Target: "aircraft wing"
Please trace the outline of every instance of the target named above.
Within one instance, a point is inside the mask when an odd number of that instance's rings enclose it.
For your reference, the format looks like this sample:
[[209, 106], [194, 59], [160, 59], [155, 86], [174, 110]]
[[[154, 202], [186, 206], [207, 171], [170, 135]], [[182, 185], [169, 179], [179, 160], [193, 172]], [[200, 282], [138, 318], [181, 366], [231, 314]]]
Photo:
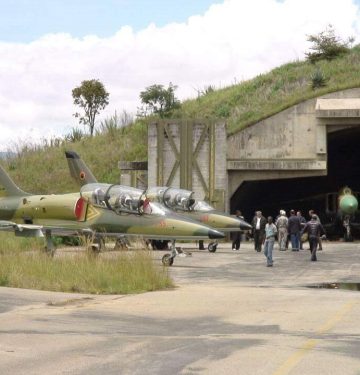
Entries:
[[14, 231], [16, 236], [31, 237], [44, 237], [44, 235], [42, 231], [43, 227], [38, 225], [28, 224], [18, 224], [14, 222], [8, 221], [0, 220], [0, 231]]
[[100, 232], [96, 232], [97, 237], [98, 236], [110, 238], [116, 238], [125, 236], [126, 237], [132, 237], [148, 239], [155, 240], [180, 240], [189, 241], [200, 240], [209, 240], [208, 236], [188, 236], [166, 235], [160, 235], [146, 234], [146, 235], [127, 233], [124, 232], [120, 233], [112, 233]]
[[45, 230], [51, 230], [51, 233], [57, 235], [75, 236], [82, 233], [87, 235], [87, 233], [91, 234], [94, 232], [90, 229], [77, 230], [73, 228], [69, 227], [70, 228], [55, 225], [55, 226], [42, 225], [26, 224], [20, 224], [10, 221], [0, 220], [0, 231], [14, 231], [16, 236], [25, 237], [44, 237]]
[[164, 235], [146, 234], [142, 235], [124, 232], [112, 233], [97, 231], [96, 232], [90, 228], [86, 227], [81, 228], [75, 227], [72, 223], [71, 225], [64, 223], [38, 225], [30, 224], [20, 224], [10, 221], [0, 220], [0, 231], [14, 231], [16, 236], [27, 237], [44, 237], [46, 231], [50, 230], [52, 235], [65, 236], [74, 236], [85, 235], [90, 236], [96, 233], [96, 237], [120, 238], [121, 236], [142, 238], [158, 240], [187, 240], [185, 241], [202, 239], [206, 240], [209, 239], [209, 236], [181, 236], [172, 234]]

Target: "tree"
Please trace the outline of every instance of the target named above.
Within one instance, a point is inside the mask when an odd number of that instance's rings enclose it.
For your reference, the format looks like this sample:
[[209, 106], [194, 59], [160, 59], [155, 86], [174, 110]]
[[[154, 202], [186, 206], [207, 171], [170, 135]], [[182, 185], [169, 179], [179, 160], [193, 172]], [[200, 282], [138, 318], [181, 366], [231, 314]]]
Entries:
[[152, 113], [159, 114], [161, 118], [169, 116], [173, 110], [180, 107], [180, 102], [175, 96], [175, 90], [178, 88], [170, 82], [168, 87], [166, 90], [163, 85], [155, 84], [146, 88], [144, 91], [140, 92], [140, 97], [142, 104], [146, 106], [146, 110], [143, 112], [147, 113], [149, 111]]
[[322, 59], [331, 60], [350, 51], [350, 44], [354, 42], [354, 38], [350, 37], [347, 41], [344, 41], [339, 37], [335, 34], [335, 31], [332, 25], [328, 25], [326, 29], [318, 34], [314, 35], [309, 35], [306, 40], [314, 44], [309, 48], [314, 52], [307, 52], [306, 54], [307, 58], [310, 62], [314, 63]]
[[92, 136], [94, 131], [95, 121], [96, 115], [100, 113], [100, 110], [103, 110], [109, 103], [109, 93], [105, 89], [104, 85], [98, 80], [93, 79], [91, 80], [84, 80], [79, 87], [74, 88], [72, 91], [72, 96], [74, 100], [73, 104], [77, 105], [85, 111], [84, 115], [77, 113], [74, 114], [75, 117], [79, 118], [79, 123], [89, 126], [90, 130], [90, 135]]

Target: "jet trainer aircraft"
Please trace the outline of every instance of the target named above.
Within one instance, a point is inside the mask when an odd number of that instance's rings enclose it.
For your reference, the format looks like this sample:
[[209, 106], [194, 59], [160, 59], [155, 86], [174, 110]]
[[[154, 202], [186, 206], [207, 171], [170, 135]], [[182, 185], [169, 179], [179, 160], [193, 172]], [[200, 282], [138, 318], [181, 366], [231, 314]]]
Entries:
[[[204, 201], [196, 200], [194, 197], [194, 192], [187, 190], [174, 188], [164, 186], [166, 187], [157, 187], [146, 189], [146, 197], [151, 201], [162, 203], [165, 206], [171, 210], [176, 212], [187, 218], [190, 218], [224, 232], [232, 232], [244, 230], [249, 230], [252, 228], [250, 224], [243, 220], [219, 211]], [[215, 252], [217, 247], [217, 241], [209, 243], [208, 248], [209, 252]]]
[[[245, 221], [214, 209], [214, 208], [204, 201], [198, 201], [193, 198], [194, 192], [182, 189], [167, 187], [152, 187], [143, 192], [147, 199], [152, 202], [158, 202], [170, 210], [179, 214], [183, 217], [192, 219], [217, 229], [223, 232], [230, 232], [251, 229], [251, 225]], [[93, 183], [97, 183], [97, 180], [84, 162], [76, 152], [70, 151], [65, 152], [71, 175], [75, 181], [82, 186]], [[215, 252], [217, 247], [217, 242], [211, 242], [208, 247], [210, 252]]]
[[[83, 235], [94, 238], [99, 247], [103, 237], [136, 236], [173, 240], [173, 246], [175, 239], [193, 240], [198, 239], [216, 239], [225, 237], [222, 233], [195, 221], [185, 219], [164, 209], [161, 205], [155, 202], [149, 202], [137, 189], [115, 185], [94, 183], [83, 186], [79, 193], [73, 193], [54, 195], [32, 195], [21, 190], [13, 181], [0, 165], [0, 184], [4, 189], [0, 193], [0, 230], [14, 231], [16, 236], [33, 236], [46, 238], [46, 248], [52, 255], [55, 250], [52, 239], [52, 235]], [[171, 265], [177, 253], [174, 245], [172, 254], [165, 254], [162, 260], [165, 265]]]

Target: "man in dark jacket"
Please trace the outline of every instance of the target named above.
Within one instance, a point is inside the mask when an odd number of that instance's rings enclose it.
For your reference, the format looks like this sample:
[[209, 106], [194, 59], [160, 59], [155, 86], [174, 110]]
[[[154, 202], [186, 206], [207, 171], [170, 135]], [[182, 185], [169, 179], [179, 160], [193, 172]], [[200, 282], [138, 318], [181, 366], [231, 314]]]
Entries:
[[[306, 220], [302, 215], [301, 211], [297, 211], [296, 215], [299, 217], [301, 227], [301, 231], [305, 226], [306, 224]], [[303, 250], [303, 245], [301, 239], [301, 235], [299, 239], [300, 250]]]
[[264, 241], [265, 235], [265, 227], [267, 223], [267, 219], [263, 216], [261, 211], [256, 211], [255, 215], [252, 221], [252, 228], [253, 233], [255, 250], [258, 252], [261, 252], [261, 248]]
[[[234, 251], [238, 251], [240, 248], [241, 238], [242, 232], [240, 231], [236, 231], [238, 232], [233, 232], [231, 233], [232, 243], [232, 250]], [[244, 220], [244, 218], [240, 210], [236, 210], [235, 214], [238, 219]]]
[[299, 217], [297, 216], [296, 215], [294, 210], [290, 210], [290, 216], [288, 220], [288, 233], [290, 234], [290, 238], [292, 247], [292, 251], [299, 251], [300, 245], [300, 239], [301, 225]]
[[311, 219], [305, 226], [302, 232], [303, 233], [308, 233], [310, 245], [311, 255], [311, 261], [317, 261], [316, 252], [318, 244], [318, 240], [321, 236], [325, 234], [324, 228], [321, 224], [317, 219], [317, 215], [313, 215]]

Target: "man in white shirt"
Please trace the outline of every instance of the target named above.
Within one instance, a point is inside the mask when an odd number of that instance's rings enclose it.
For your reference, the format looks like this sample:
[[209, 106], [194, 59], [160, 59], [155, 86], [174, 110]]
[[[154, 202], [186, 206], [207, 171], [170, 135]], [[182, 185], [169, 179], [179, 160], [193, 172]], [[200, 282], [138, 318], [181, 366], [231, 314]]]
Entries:
[[256, 211], [255, 215], [252, 221], [254, 244], [255, 249], [257, 252], [261, 252], [261, 248], [264, 241], [265, 233], [265, 226], [267, 222], [266, 218], [263, 216], [261, 211]]

